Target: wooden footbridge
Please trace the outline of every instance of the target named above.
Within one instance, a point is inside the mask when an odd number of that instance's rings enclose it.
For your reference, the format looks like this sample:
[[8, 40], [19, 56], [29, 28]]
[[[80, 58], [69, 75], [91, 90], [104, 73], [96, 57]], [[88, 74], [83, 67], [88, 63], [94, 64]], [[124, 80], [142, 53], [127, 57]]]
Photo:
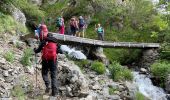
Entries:
[[56, 33], [50, 32], [48, 33], [50, 34], [48, 39], [53, 41], [57, 43], [59, 43], [57, 42], [62, 43], [68, 45], [77, 45], [82, 46], [80, 45], [87, 46], [99, 47], [108, 48], [142, 48], [140, 49], [145, 48], [159, 48], [160, 46], [160, 44], [158, 43], [143, 43], [127, 42], [119, 42], [103, 41], [97, 40], [85, 38], [72, 36], [68, 35], [64, 35]]

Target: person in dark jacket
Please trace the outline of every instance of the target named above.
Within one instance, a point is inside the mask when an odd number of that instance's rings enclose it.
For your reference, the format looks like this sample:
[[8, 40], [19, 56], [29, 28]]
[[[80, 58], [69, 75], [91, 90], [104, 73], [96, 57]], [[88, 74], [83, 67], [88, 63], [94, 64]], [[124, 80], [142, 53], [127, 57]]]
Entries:
[[[54, 96], [56, 96], [58, 92], [58, 88], [56, 87], [58, 87], [57, 80], [56, 75], [57, 77], [57, 53], [61, 53], [60, 49], [60, 45], [57, 44], [51, 41], [47, 38], [49, 36], [48, 32], [47, 35], [44, 35], [44, 34], [40, 36], [40, 41], [41, 41], [38, 48], [34, 48], [34, 52], [37, 53], [42, 52], [42, 76], [45, 83], [46, 87], [45, 93], [49, 93], [50, 89], [50, 82], [48, 77], [48, 73], [50, 70], [51, 78], [51, 85], [52, 91], [51, 95]], [[44, 27], [47, 25], [42, 25], [42, 30], [43, 32], [41, 33], [45, 33], [44, 32], [43, 30], [47, 30], [47, 27]]]

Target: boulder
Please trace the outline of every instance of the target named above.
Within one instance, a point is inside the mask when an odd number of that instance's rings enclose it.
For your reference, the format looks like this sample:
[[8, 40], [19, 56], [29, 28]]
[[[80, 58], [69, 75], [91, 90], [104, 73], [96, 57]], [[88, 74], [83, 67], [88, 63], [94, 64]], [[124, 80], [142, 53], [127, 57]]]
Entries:
[[42, 1], [44, 0], [30, 0], [28, 1], [35, 5], [39, 5], [38, 6], [42, 5]]
[[58, 61], [58, 79], [61, 85], [60, 87], [64, 87], [59, 89], [60, 90], [62, 95], [64, 95], [74, 97], [74, 96], [79, 97], [84, 97], [88, 95], [88, 83], [85, 77], [82, 73], [79, 67], [74, 64], [74, 62], [70, 61], [65, 62], [61, 61]]
[[26, 21], [26, 18], [23, 12], [22, 12], [17, 8], [12, 5], [11, 8], [10, 13], [11, 11], [12, 16], [15, 20], [23, 25], [25, 25]]
[[169, 74], [166, 80], [165, 85], [165, 89], [169, 94], [170, 92], [170, 74]]

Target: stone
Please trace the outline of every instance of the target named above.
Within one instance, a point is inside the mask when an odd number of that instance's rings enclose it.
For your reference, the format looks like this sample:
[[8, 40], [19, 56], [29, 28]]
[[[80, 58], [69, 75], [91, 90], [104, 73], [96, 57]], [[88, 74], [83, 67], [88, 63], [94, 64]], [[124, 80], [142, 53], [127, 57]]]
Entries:
[[136, 93], [138, 92], [138, 88], [137, 85], [131, 82], [126, 81], [125, 84], [125, 85], [128, 90], [129, 95], [131, 99], [135, 99]]
[[110, 100], [120, 100], [120, 96], [118, 95], [112, 95], [107, 98]]
[[3, 75], [4, 77], [8, 77], [9, 76], [8, 71], [3, 71]]
[[49, 100], [49, 97], [51, 96], [45, 95], [43, 95], [43, 100]]
[[11, 98], [0, 98], [0, 100], [14, 100]]
[[32, 4], [40, 6], [41, 4], [42, 6], [42, 0], [29, 0]]
[[93, 90], [98, 90], [102, 88], [97, 84], [96, 84], [93, 86], [92, 87]]
[[4, 58], [0, 58], [0, 65], [2, 65], [6, 64], [6, 60]]
[[169, 94], [170, 92], [170, 73], [167, 77], [166, 81], [165, 82], [165, 89]]
[[25, 13], [23, 13], [17, 8], [13, 6], [11, 6], [11, 13], [14, 19], [18, 22], [24, 25], [24, 27], [26, 22], [26, 18], [24, 14]]
[[140, 71], [140, 73], [145, 74], [147, 73], [147, 69], [143, 68], [141, 68]]

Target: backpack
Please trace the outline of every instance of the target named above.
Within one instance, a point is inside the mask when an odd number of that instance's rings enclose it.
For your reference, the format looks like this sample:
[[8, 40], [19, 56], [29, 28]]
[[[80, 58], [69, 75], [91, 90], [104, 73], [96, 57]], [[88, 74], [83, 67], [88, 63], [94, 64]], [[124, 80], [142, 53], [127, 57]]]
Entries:
[[83, 27], [85, 24], [85, 23], [84, 19], [79, 19], [79, 27]]
[[47, 38], [48, 30], [46, 25], [44, 23], [42, 26], [41, 24], [40, 30], [41, 30], [39, 38], [40, 40], [41, 41]]
[[103, 32], [103, 28], [102, 27], [98, 27], [97, 29], [97, 33], [98, 33], [102, 34]]
[[57, 18], [56, 25], [57, 27], [61, 27], [63, 25], [62, 18]]
[[56, 53], [57, 48], [56, 44], [52, 42], [47, 42], [45, 46], [43, 47], [42, 54], [42, 59], [44, 59], [48, 61], [50, 60], [54, 60], [55, 61], [56, 60], [56, 56], [57, 52]]

